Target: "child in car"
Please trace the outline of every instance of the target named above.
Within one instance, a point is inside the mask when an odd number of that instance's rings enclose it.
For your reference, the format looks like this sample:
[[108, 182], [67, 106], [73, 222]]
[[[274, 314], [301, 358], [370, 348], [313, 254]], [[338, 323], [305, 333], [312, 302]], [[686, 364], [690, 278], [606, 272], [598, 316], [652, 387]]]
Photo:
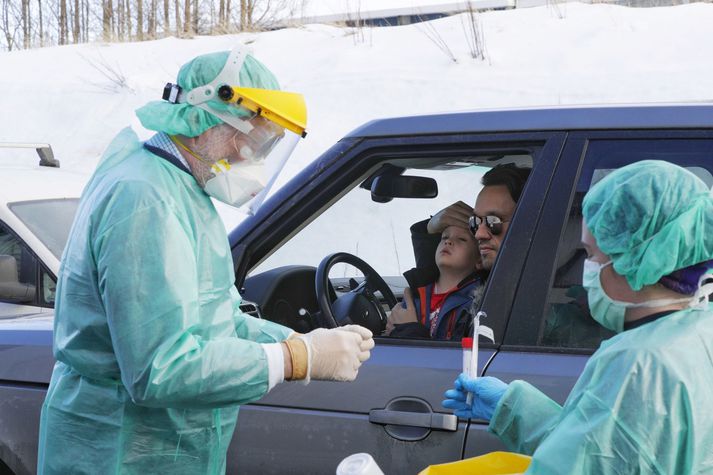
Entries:
[[484, 279], [481, 273], [481, 261], [476, 240], [470, 230], [457, 226], [449, 226], [442, 232], [435, 256], [438, 272], [437, 276], [429, 275], [421, 269], [415, 268], [403, 274], [410, 286], [405, 288], [402, 302], [394, 306], [388, 319], [385, 334], [396, 337], [426, 338], [446, 340], [459, 340], [466, 334], [471, 322], [470, 309], [474, 299], [481, 299], [484, 287]]

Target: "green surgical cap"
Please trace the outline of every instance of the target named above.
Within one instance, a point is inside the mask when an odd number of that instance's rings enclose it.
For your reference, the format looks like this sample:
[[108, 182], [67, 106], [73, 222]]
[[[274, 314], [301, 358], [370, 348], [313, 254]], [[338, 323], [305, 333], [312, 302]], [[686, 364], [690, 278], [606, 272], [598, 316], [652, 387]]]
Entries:
[[[152, 101], [137, 110], [136, 113], [143, 126], [148, 129], [163, 132], [173, 136], [178, 134], [194, 138], [212, 127], [224, 123], [221, 119], [199, 108], [186, 103], [175, 104], [165, 101]], [[198, 56], [186, 64], [182, 66], [178, 74], [177, 83], [186, 92], [194, 88], [208, 84], [218, 76], [228, 58], [229, 52], [225, 51]], [[279, 85], [274, 75], [261, 63], [251, 56], [247, 55], [234, 86], [278, 90]], [[242, 110], [219, 100], [213, 100], [207, 103], [210, 107], [239, 116]]]
[[688, 170], [664, 161], [647, 160], [638, 162], [616, 170], [594, 185], [585, 196], [583, 204], [584, 221], [601, 251], [612, 259], [615, 271], [625, 277], [634, 291], [655, 283], [662, 277], [675, 271], [713, 258], [713, 201], [708, 186], [699, 178]]

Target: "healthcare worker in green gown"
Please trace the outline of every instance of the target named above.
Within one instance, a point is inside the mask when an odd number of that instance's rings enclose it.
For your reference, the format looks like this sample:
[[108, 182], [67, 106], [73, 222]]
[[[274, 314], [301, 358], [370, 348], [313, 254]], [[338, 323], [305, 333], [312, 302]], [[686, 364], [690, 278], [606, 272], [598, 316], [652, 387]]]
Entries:
[[144, 143], [129, 128], [121, 132], [109, 146], [84, 191], [62, 260], [57, 291], [54, 342], [56, 363], [41, 414], [38, 469], [39, 474], [224, 474], [227, 449], [232, 437], [240, 404], [257, 400], [282, 380], [353, 380], [374, 343], [369, 330], [357, 326], [315, 330], [303, 336], [283, 326], [242, 313], [226, 231], [210, 196], [235, 206], [259, 199], [270, 179], [264, 165], [269, 157], [274, 176], [300, 137], [305, 135], [306, 113], [302, 96], [278, 90], [277, 81], [268, 69], [240, 47], [231, 52], [201, 55], [182, 67], [176, 84], [167, 84], [163, 101], [151, 102], [136, 112], [144, 127], [158, 132]]
[[[461, 374], [443, 404], [461, 417], [490, 420], [489, 430], [500, 438], [509, 450], [533, 456], [528, 473], [547, 474], [629, 474], [633, 473], [660, 474], [713, 473], [713, 411], [710, 403], [713, 392], [713, 308], [709, 302], [713, 272], [713, 199], [705, 183], [685, 169], [663, 161], [642, 161], [616, 170], [592, 187], [584, 199], [582, 241], [588, 254], [583, 277], [593, 319], [619, 334], [605, 341], [592, 356], [563, 407], [526, 382], [517, 380], [507, 384], [493, 377], [468, 378]], [[467, 392], [474, 393], [472, 405], [467, 402]]]

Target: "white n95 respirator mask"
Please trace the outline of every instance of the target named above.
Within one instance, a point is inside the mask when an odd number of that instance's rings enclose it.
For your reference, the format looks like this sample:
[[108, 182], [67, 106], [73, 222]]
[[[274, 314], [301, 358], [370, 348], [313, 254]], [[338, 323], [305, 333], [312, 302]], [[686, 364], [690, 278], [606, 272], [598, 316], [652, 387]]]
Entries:
[[241, 206], [253, 198], [266, 187], [267, 182], [264, 163], [231, 164], [223, 159], [215, 163], [212, 168], [214, 176], [206, 181], [204, 189], [207, 194], [227, 204], [237, 207]]

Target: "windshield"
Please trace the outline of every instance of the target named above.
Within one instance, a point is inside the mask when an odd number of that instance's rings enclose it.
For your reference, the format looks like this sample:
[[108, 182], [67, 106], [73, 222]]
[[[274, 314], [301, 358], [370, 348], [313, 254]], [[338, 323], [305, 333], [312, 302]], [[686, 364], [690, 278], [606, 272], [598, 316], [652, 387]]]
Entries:
[[71, 226], [80, 200], [74, 197], [73, 199], [57, 199], [16, 202], [8, 205], [11, 210], [27, 227], [59, 260], [66, 244]]

